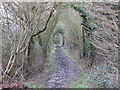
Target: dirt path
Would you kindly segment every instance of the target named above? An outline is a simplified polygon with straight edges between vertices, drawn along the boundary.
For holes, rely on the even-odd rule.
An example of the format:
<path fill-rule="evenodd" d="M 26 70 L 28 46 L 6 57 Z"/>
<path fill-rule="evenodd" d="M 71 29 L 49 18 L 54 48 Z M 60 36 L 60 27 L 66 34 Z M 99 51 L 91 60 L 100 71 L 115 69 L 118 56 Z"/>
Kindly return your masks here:
<path fill-rule="evenodd" d="M 54 60 L 55 58 L 54 63 L 53 70 L 50 76 L 49 77 L 48 82 L 47 80 L 48 84 L 44 87 L 49 88 L 63 88 L 64 87 L 65 89 L 67 82 L 68 84 L 68 80 L 70 80 L 75 77 L 75 68 L 74 64 L 69 58 L 65 56 L 62 50 L 62 48 L 57 46 L 56 49 L 56 51 L 54 55 L 53 56 Z"/>

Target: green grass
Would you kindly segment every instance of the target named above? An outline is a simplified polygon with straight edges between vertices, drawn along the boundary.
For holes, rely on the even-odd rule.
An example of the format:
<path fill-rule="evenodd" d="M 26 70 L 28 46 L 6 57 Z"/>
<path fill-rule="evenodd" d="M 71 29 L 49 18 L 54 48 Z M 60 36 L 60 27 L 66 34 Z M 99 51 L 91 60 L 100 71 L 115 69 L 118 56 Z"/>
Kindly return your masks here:
<path fill-rule="evenodd" d="M 55 52 L 55 48 L 53 46 L 50 52 L 50 55 L 53 55 Z"/>
<path fill-rule="evenodd" d="M 77 59 L 72 55 L 70 54 L 68 50 L 64 49 L 62 49 L 65 56 L 66 56 L 75 63 L 76 67 L 79 69 L 81 69 L 82 66 L 80 62 L 82 61 Z"/>
<path fill-rule="evenodd" d="M 66 56 L 72 60 L 76 60 L 74 58 L 67 50 L 63 49 L 62 48 L 64 55 L 65 53 L 65 57 Z"/>
<path fill-rule="evenodd" d="M 69 88 L 91 88 L 95 85 L 91 82 L 93 81 L 89 81 L 91 80 L 91 76 L 90 75 L 94 72 L 89 73 L 89 70 L 85 72 L 81 72 L 77 73 L 76 78 L 76 79 L 70 82 L 71 83 L 66 86 Z M 97 83 L 96 80 L 95 82 Z"/>
<path fill-rule="evenodd" d="M 81 75 L 79 75 L 79 79 L 77 76 L 77 80 L 73 81 L 69 84 L 68 85 L 67 87 L 70 88 L 88 88 L 87 82 L 87 78 L 85 76 Z"/>
<path fill-rule="evenodd" d="M 78 74 L 77 72 L 76 80 L 74 81 L 70 81 L 70 84 L 67 85 L 68 88 L 89 88 L 90 84 L 89 82 L 88 84 L 88 74 L 79 72 Z M 79 71 L 82 67 L 81 62 L 80 64 L 81 60 L 75 59 L 75 57 L 70 54 L 66 49 L 63 49 L 63 53 L 69 58 L 71 59 L 69 60 L 71 60 L 75 63 L 76 67 L 76 69 L 77 67 Z"/>
<path fill-rule="evenodd" d="M 40 85 L 39 85 L 35 83 L 30 83 L 32 84 L 28 83 L 23 84 L 26 86 L 24 87 L 31 88 L 41 88 Z"/>
<path fill-rule="evenodd" d="M 52 69 L 53 63 L 53 57 L 52 57 L 55 52 L 55 49 L 56 48 L 52 47 L 49 54 L 48 58 L 48 62 L 46 63 L 45 64 L 45 70 L 49 71 L 50 70 Z"/>

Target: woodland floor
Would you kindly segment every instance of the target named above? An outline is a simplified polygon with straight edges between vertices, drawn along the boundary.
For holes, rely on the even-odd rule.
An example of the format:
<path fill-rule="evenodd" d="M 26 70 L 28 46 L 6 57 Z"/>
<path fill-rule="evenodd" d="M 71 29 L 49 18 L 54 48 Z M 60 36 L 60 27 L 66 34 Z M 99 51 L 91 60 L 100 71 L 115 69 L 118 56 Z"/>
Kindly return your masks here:
<path fill-rule="evenodd" d="M 22 81 L 22 85 L 18 83 L 6 84 L 0 86 L 1 87 L 22 87 L 24 86 L 26 88 L 89 88 L 104 87 L 104 82 L 102 86 L 99 86 L 100 81 L 105 79 L 101 72 L 96 70 L 92 68 L 87 67 L 89 66 L 84 67 L 82 67 L 86 65 L 84 63 L 80 63 L 82 62 L 81 60 L 77 60 L 73 58 L 67 50 L 62 47 L 58 46 L 51 48 L 49 59 L 48 57 L 48 62 L 46 63 L 45 70 L 43 70 L 42 74 L 41 72 L 37 72 L 32 75 L 33 76 L 28 77 L 28 79 L 23 82 Z"/>
<path fill-rule="evenodd" d="M 75 79 L 76 75 L 76 70 L 77 72 L 75 65 L 73 61 L 65 55 L 62 49 L 62 47 L 56 46 L 55 51 L 52 56 L 53 62 L 52 70 L 50 72 L 46 73 L 44 73 L 44 75 L 39 76 L 41 75 L 39 75 L 34 78 L 30 79 L 26 85 L 33 88 L 35 87 L 50 88 L 66 88 L 68 83 L 70 83 L 70 81 Z M 33 85 L 31 87 L 30 84 Z M 34 83 L 32 84 L 31 82 L 32 82 Z M 30 83 L 29 85 L 29 81 Z M 42 86 L 39 86 L 40 85 Z"/>
<path fill-rule="evenodd" d="M 61 48 L 62 47 L 58 47 L 57 45 L 55 53 L 53 56 L 53 57 L 55 60 L 52 73 L 51 74 L 49 77 L 49 80 L 47 82 L 49 83 L 44 87 L 51 88 L 63 88 L 64 87 L 65 89 L 67 82 L 68 84 L 68 80 L 73 79 L 75 77 L 75 73 L 76 69 L 75 71 L 75 66 L 73 62 L 70 60 L 69 59 L 67 56 L 65 56 Z"/>

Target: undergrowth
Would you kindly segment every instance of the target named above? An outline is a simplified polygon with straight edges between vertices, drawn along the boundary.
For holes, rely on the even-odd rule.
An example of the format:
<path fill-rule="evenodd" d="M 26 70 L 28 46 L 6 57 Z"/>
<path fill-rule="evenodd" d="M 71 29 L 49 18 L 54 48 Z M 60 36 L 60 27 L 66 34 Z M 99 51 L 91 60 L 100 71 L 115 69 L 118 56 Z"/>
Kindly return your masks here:
<path fill-rule="evenodd" d="M 24 84 L 26 88 L 41 88 L 41 86 L 35 83 L 27 83 L 27 82 Z"/>
<path fill-rule="evenodd" d="M 87 80 L 86 76 L 87 77 L 86 75 L 82 75 L 82 73 L 78 72 L 82 69 L 82 65 L 77 61 L 81 61 L 76 59 L 74 59 L 76 58 L 72 56 L 67 50 L 63 49 L 63 52 L 65 55 L 66 56 L 69 58 L 71 59 L 69 60 L 72 60 L 75 64 L 78 71 L 77 70 L 77 75 L 76 80 L 70 81 L 70 84 L 67 85 L 67 87 L 72 88 L 88 88 L 87 83 L 88 85 Z"/>
<path fill-rule="evenodd" d="M 44 64 L 46 65 L 45 66 L 44 69 L 48 71 L 50 71 L 52 68 L 54 59 L 53 61 L 53 54 L 55 53 L 55 49 L 56 48 L 52 47 L 49 54 L 48 58 L 48 62 Z"/>

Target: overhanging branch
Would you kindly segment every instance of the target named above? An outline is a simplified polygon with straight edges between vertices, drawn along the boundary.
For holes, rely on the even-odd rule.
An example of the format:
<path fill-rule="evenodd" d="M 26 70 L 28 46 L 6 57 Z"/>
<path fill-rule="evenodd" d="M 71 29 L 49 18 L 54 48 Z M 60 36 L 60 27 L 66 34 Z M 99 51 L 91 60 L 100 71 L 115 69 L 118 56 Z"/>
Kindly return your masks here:
<path fill-rule="evenodd" d="M 52 17 L 53 13 L 54 12 L 56 7 L 57 7 L 57 4 L 55 4 L 52 8 L 52 9 L 48 18 L 46 22 L 45 26 L 43 30 L 38 32 L 37 33 L 32 35 L 32 37 L 36 36 L 45 31 L 47 27 L 48 23 L 49 22 L 51 17 Z"/>

